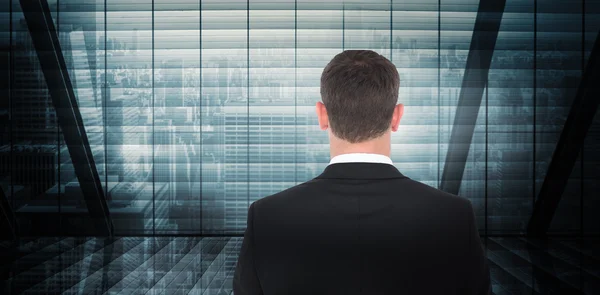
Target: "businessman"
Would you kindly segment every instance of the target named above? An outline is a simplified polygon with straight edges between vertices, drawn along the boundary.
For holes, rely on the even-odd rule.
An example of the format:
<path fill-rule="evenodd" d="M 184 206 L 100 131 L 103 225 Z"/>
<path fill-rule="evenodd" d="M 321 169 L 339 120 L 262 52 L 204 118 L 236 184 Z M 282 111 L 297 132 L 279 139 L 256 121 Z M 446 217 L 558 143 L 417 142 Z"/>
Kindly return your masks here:
<path fill-rule="evenodd" d="M 321 101 L 316 106 L 319 127 L 329 133 L 331 161 L 321 174 L 309 181 L 254 202 L 249 207 L 246 229 L 233 279 L 234 295 L 261 294 L 463 294 L 491 294 L 490 276 L 486 258 L 477 230 L 472 204 L 468 199 L 450 194 L 425 185 L 402 174 L 390 159 L 391 133 L 397 131 L 403 112 L 403 104 L 397 104 L 400 81 L 398 71 L 389 60 L 375 52 L 367 50 L 347 50 L 335 56 L 323 70 L 320 83 Z"/>

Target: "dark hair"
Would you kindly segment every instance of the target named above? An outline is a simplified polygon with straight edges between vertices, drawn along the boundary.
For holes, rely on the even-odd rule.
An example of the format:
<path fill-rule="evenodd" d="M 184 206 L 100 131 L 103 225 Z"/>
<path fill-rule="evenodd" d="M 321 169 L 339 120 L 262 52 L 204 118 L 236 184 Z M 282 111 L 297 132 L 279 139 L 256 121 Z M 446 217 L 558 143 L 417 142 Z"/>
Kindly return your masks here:
<path fill-rule="evenodd" d="M 395 105 L 397 104 L 400 80 L 398 72 L 394 64 L 382 55 L 370 50 L 346 50 L 336 55 L 325 67 L 321 76 L 320 85 L 320 93 L 327 112 L 332 133 L 338 137 L 352 143 L 363 142 L 381 136 L 389 128 Z"/>

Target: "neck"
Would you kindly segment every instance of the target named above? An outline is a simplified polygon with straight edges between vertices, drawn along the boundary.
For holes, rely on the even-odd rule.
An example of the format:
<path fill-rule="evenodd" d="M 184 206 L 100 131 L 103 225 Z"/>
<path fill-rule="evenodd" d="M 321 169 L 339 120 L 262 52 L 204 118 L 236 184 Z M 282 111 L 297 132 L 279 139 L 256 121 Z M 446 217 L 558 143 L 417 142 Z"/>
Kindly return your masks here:
<path fill-rule="evenodd" d="M 332 158 L 338 155 L 352 153 L 367 153 L 384 155 L 390 157 L 391 153 L 391 133 L 387 131 L 387 133 L 377 138 L 368 141 L 357 143 L 350 143 L 346 141 L 340 139 L 336 137 L 332 134 L 330 134 L 330 157 Z"/>

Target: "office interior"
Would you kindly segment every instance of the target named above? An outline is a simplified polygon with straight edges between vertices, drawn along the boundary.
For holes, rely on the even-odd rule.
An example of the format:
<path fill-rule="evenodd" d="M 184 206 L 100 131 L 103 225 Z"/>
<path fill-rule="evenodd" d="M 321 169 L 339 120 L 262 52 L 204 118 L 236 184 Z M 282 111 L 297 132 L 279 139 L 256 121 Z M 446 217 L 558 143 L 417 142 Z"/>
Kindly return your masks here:
<path fill-rule="evenodd" d="M 494 294 L 596 294 L 600 288 L 600 120 L 597 113 L 600 64 L 600 0 L 592 0 L 198 0 L 0 0 L 1 97 L 0 102 L 0 293 L 5 294 L 232 294 L 232 277 L 246 225 L 248 207 L 252 202 L 316 177 L 329 163 L 328 136 L 318 128 L 315 111 L 322 69 L 336 53 L 350 49 L 372 49 L 396 64 L 401 80 L 398 102 L 406 106 L 399 130 L 392 135 L 392 162 L 405 176 L 471 200 L 490 267 Z"/>

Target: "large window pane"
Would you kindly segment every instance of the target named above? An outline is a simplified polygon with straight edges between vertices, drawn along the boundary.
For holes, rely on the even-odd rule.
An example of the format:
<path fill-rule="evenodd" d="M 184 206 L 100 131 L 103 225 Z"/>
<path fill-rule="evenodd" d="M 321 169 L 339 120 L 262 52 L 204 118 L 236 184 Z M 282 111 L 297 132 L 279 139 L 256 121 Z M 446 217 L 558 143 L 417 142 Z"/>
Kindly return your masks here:
<path fill-rule="evenodd" d="M 398 69 L 400 76 L 400 87 L 398 103 L 404 104 L 405 111 L 398 132 L 392 135 L 392 158 L 402 173 L 411 178 L 422 182 L 434 187 L 438 187 L 438 164 L 439 160 L 438 141 L 438 113 L 440 109 L 438 91 L 438 21 L 437 0 L 430 1 L 394 2 L 392 14 L 392 44 L 391 59 Z"/>
<path fill-rule="evenodd" d="M 345 49 L 372 49 L 389 58 L 397 67 L 401 79 L 398 103 L 406 105 L 398 133 L 392 134 L 392 159 L 403 175 L 439 188 L 465 72 L 480 0 L 373 1 L 253 0 L 129 1 L 63 0 L 49 2 L 69 75 L 117 235 L 142 234 L 242 234 L 245 228 L 249 203 L 320 175 L 330 159 L 328 135 L 318 127 L 314 104 L 322 99 L 319 92 L 321 72 L 330 59 Z M 600 25 L 597 1 L 538 0 L 530 1 L 507 0 L 480 105 L 471 109 L 478 114 L 458 194 L 473 201 L 479 229 L 490 234 L 523 234 L 557 144 Z M 88 225 L 88 215 L 71 157 L 60 130 L 48 88 L 18 0 L 12 0 L 12 16 L 7 5 L 0 8 L 0 55 L 3 72 L 0 91 L 11 99 L 0 100 L 0 183 L 20 217 L 22 229 L 39 231 L 49 227 L 82 232 Z M 588 134 L 552 222 L 551 233 L 598 233 L 596 210 L 598 116 Z M 69 218 L 59 221 L 58 216 L 70 210 L 83 219 Z"/>
<path fill-rule="evenodd" d="M 318 175 L 326 166 L 329 161 L 328 139 L 327 132 L 319 130 L 315 109 L 316 103 L 321 100 L 319 91 L 321 74 L 323 69 L 334 56 L 343 50 L 343 14 L 341 2 L 329 3 L 326 7 L 319 9 L 319 5 L 310 1 L 298 1 L 297 8 L 297 37 L 296 50 L 297 54 L 296 83 L 297 107 L 296 136 L 296 142 L 298 146 L 297 157 L 297 182 L 304 182 Z"/>
<path fill-rule="evenodd" d="M 206 234 L 223 234 L 242 233 L 245 228 L 247 209 L 249 205 L 248 184 L 248 82 L 248 33 L 247 28 L 248 14 L 246 1 L 221 3 L 214 1 L 202 1 L 202 27 L 201 54 L 202 58 L 201 81 L 202 98 L 201 103 L 202 156 L 202 232 Z"/>
<path fill-rule="evenodd" d="M 188 3 L 183 7 L 172 5 L 171 1 L 155 1 L 154 24 L 154 160 L 156 167 L 155 174 L 155 221 L 157 233 L 200 233 L 201 195 L 201 153 L 200 110 L 201 106 L 200 95 L 200 3 L 196 2 L 194 7 Z M 164 199 L 156 200 L 156 194 L 164 188 L 165 192 Z"/>
<path fill-rule="evenodd" d="M 487 111 L 482 115 L 487 116 L 487 129 L 485 130 L 488 140 L 487 148 L 487 179 L 480 177 L 480 181 L 487 182 L 487 189 L 480 198 L 487 197 L 488 233 L 493 234 L 514 233 L 523 233 L 532 211 L 533 197 L 533 119 L 534 32 L 534 24 L 533 3 L 525 4 L 520 1 L 508 0 L 506 4 L 497 39 L 488 76 Z"/>
<path fill-rule="evenodd" d="M 107 141 L 107 156 L 110 161 L 108 165 L 108 182 L 112 188 L 108 197 L 119 207 L 110 208 L 116 234 L 153 234 L 157 228 L 153 213 L 164 214 L 160 205 L 164 204 L 165 194 L 164 184 L 159 177 L 161 167 L 153 157 L 153 148 L 155 136 L 152 132 L 157 111 L 153 104 L 152 5 L 152 1 L 137 1 L 134 5 L 112 0 L 106 3 L 106 35 L 99 35 L 101 48 L 105 48 L 105 56 L 100 59 L 106 59 L 106 74 L 99 78 L 106 106 Z"/>
<path fill-rule="evenodd" d="M 45 234 L 46 230 L 49 234 L 62 234 L 59 217 L 61 195 L 67 182 L 76 181 L 71 164 L 68 170 L 61 163 L 70 162 L 70 157 L 65 157 L 61 150 L 58 123 L 46 81 L 20 6 L 17 1 L 12 1 L 12 33 L 9 26 L 11 19 L 6 13 L 6 45 L 10 52 L 13 72 L 10 79 L 11 95 L 10 100 L 5 99 L 8 103 L 11 126 L 5 129 L 6 138 L 11 141 L 0 150 L 0 161 L 2 168 L 2 187 L 18 216 L 26 217 L 19 219 L 19 228 L 31 229 L 32 235 Z M 56 16 L 57 5 L 51 5 L 51 15 Z M 61 42 L 69 37 L 60 31 L 59 36 Z M 80 212 L 84 217 L 88 211 L 84 208 Z M 71 203 L 81 203 L 81 197 Z"/>
<path fill-rule="evenodd" d="M 537 2 L 537 24 L 536 81 L 536 103 L 535 107 L 536 117 L 535 127 L 536 163 L 535 173 L 536 183 L 536 196 L 538 195 L 569 112 L 581 77 L 583 60 L 582 49 L 582 8 L 581 1 L 546 0 Z M 580 212 L 581 200 L 581 163 L 579 158 L 574 167 L 551 224 L 550 232 L 577 232 L 581 227 L 581 216 Z"/>
<path fill-rule="evenodd" d="M 247 128 L 249 144 L 248 148 L 249 154 L 249 197 L 251 202 L 283 190 L 296 184 L 296 110 L 295 79 L 295 18 L 294 1 L 280 1 L 276 10 L 261 10 L 261 7 L 268 7 L 270 1 L 254 0 L 250 2 L 249 37 L 249 95 L 248 124 Z"/>
<path fill-rule="evenodd" d="M 450 137 L 453 128 L 457 128 L 454 123 L 459 98 L 466 68 L 466 63 L 472 39 L 479 1 L 441 0 L 440 23 L 440 81 L 438 127 L 440 161 L 439 166 L 441 176 L 445 168 L 446 156 L 448 152 Z M 485 157 L 485 118 L 484 114 L 485 102 L 482 96 L 482 103 L 478 106 L 468 106 L 465 112 L 477 112 L 477 118 L 458 194 L 471 200 L 476 214 L 479 231 L 485 231 L 485 219 L 484 198 L 485 184 L 484 174 L 485 165 L 481 165 Z"/>

